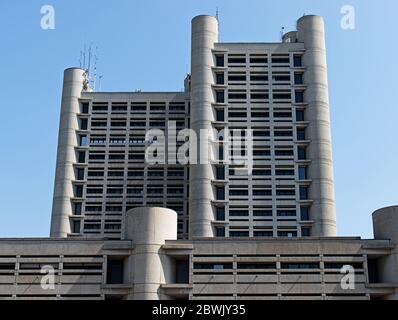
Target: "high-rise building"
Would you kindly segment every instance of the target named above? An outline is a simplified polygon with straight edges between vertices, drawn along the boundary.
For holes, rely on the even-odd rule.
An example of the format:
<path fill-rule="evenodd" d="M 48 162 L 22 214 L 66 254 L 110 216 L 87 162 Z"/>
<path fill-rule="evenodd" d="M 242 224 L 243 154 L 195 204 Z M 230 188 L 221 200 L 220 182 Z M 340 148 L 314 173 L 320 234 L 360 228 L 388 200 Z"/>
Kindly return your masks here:
<path fill-rule="evenodd" d="M 324 31 L 322 17 L 305 15 L 297 21 L 297 31 L 287 32 L 279 43 L 223 43 L 218 41 L 217 18 L 209 16 L 197 16 L 192 21 L 192 41 L 191 74 L 185 78 L 185 92 L 94 92 L 90 87 L 87 71 L 77 68 L 65 69 L 63 88 L 50 239 L 0 239 L 0 299 L 193 299 L 234 300 L 257 299 L 286 300 L 341 300 L 398 299 L 398 206 L 382 208 L 373 213 L 374 239 L 336 236 L 336 229 Z"/>
<path fill-rule="evenodd" d="M 335 236 L 336 230 L 325 45 L 323 19 L 318 16 L 305 16 L 297 21 L 297 31 L 287 32 L 279 43 L 224 43 L 218 41 L 218 23 L 216 17 L 201 15 L 192 20 L 191 74 L 185 79 L 185 92 L 145 92 L 123 93 L 92 92 L 87 84 L 85 70 L 73 68 L 65 70 L 62 100 L 51 234 L 54 238 L 80 235 L 110 238 L 119 238 L 123 227 L 123 215 L 130 209 L 141 206 L 166 207 L 174 210 L 179 214 L 178 225 L 179 238 L 198 237 L 276 237 Z M 176 134 L 188 127 L 197 135 L 197 157 L 193 163 L 182 164 L 175 154 L 185 141 L 168 141 L 171 128 Z M 159 143 L 165 145 L 163 163 L 148 163 L 145 157 L 146 147 Z M 165 131 L 166 142 L 152 139 L 146 135 L 149 129 Z M 210 138 L 202 137 L 201 132 L 209 132 Z"/>

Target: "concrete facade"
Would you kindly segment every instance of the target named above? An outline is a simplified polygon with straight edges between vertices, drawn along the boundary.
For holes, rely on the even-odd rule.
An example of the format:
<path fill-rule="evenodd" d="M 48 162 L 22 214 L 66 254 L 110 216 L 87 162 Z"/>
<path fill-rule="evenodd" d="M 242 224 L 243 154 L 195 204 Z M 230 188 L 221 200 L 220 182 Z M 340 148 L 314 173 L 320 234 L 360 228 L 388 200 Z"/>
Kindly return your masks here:
<path fill-rule="evenodd" d="M 287 32 L 279 43 L 218 43 L 218 23 L 215 17 L 202 15 L 192 19 L 191 74 L 185 78 L 185 92 L 93 92 L 88 84 L 86 71 L 78 68 L 66 69 L 64 75 L 50 238 L 22 239 L 0 239 L 0 299 L 194 299 L 234 300 L 255 299 L 287 300 L 292 299 L 322 300 L 343 299 L 398 299 L 398 207 L 383 208 L 373 213 L 374 239 L 336 236 L 336 227 L 324 23 L 320 16 L 304 16 L 297 21 L 297 31 Z M 186 143 L 185 139 L 167 143 L 158 135 L 147 135 L 150 130 L 165 133 L 165 139 L 188 127 L 199 136 L 202 129 L 210 132 L 210 144 L 200 136 L 198 159 L 206 161 L 193 164 L 180 163 L 174 160 L 175 150 Z M 162 146 L 155 154 L 163 163 L 149 163 L 144 156 L 147 149 Z M 246 131 L 239 139 L 240 149 L 226 137 L 233 131 Z M 232 153 L 232 160 L 243 160 L 243 165 L 225 158 Z"/>
<path fill-rule="evenodd" d="M 146 92 L 124 93 L 93 92 L 83 85 L 84 70 L 68 69 L 65 73 L 53 208 L 51 237 L 76 237 L 83 236 L 113 239 L 121 239 L 123 217 L 129 209 L 142 206 L 165 207 L 178 212 L 178 238 L 223 236 L 228 237 L 247 236 L 262 237 L 336 236 L 336 228 L 326 58 L 323 19 L 318 16 L 304 16 L 297 21 L 297 31 L 288 32 L 279 43 L 218 43 L 218 23 L 216 17 L 201 15 L 192 19 L 191 72 L 185 80 L 185 92 Z M 169 156 L 185 142 L 166 143 L 164 164 L 150 164 L 144 158 L 145 150 L 155 143 L 146 137 L 147 130 L 164 130 L 168 134 L 171 120 L 176 123 L 175 131 L 178 135 L 183 129 L 192 129 L 197 135 L 197 163 L 182 164 L 178 161 L 172 162 Z M 210 134 L 208 139 L 200 134 L 204 130 Z M 244 135 L 239 139 L 232 136 L 237 132 Z"/>

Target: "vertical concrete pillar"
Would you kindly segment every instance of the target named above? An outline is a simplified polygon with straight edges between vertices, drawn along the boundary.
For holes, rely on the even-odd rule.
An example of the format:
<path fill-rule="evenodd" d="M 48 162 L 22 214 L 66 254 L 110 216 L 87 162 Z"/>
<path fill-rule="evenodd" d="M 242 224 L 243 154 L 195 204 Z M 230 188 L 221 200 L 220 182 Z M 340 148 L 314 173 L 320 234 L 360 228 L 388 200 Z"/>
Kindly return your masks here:
<path fill-rule="evenodd" d="M 64 71 L 64 75 L 60 119 L 55 178 L 50 237 L 65 237 L 71 232 L 71 228 L 69 218 L 72 214 L 72 208 L 71 199 L 74 195 L 72 182 L 75 178 L 73 164 L 76 163 L 76 157 L 75 148 L 78 144 L 76 130 L 79 128 L 77 115 L 79 112 L 79 100 L 83 88 L 85 77 L 84 75 L 85 71 L 78 68 L 69 68 Z"/>
<path fill-rule="evenodd" d="M 167 299 L 168 297 L 162 294 L 160 290 L 161 284 L 174 282 L 175 272 L 173 259 L 169 257 L 161 251 L 161 246 L 165 244 L 165 240 L 177 240 L 177 213 L 169 209 L 157 207 L 139 207 L 128 211 L 126 215 L 124 238 L 133 241 L 134 251 L 132 255 L 128 258 L 127 267 L 127 282 L 133 284 L 133 290 L 127 299 L 140 300 L 150 300 Z"/>
<path fill-rule="evenodd" d="M 207 142 L 200 140 L 200 130 L 213 130 L 212 121 L 214 121 L 214 114 L 212 105 L 215 101 L 212 86 L 214 79 L 212 68 L 214 65 L 214 58 L 212 50 L 218 37 L 218 23 L 216 18 L 212 16 L 201 15 L 196 17 L 192 20 L 191 73 L 191 112 L 190 119 L 191 127 L 196 133 L 198 137 L 198 148 Z M 214 237 L 211 221 L 215 220 L 211 201 L 214 200 L 214 192 L 211 181 L 214 179 L 214 172 L 210 161 L 206 164 L 201 163 L 190 165 L 190 193 L 189 216 L 189 233 L 190 237 Z M 199 152 L 198 159 L 202 159 L 204 155 Z M 209 153 L 209 161 L 211 157 L 211 153 Z"/>
<path fill-rule="evenodd" d="M 308 158 L 312 161 L 308 169 L 309 177 L 312 181 L 309 191 L 309 198 L 313 200 L 313 204 L 311 208 L 311 218 L 314 222 L 312 233 L 313 236 L 336 236 L 336 221 L 334 191 L 331 136 L 330 123 L 328 89 L 326 56 L 324 32 L 324 23 L 322 17 L 310 15 L 301 17 L 297 23 L 298 41 L 304 43 L 305 51 L 303 58 L 303 64 L 306 69 L 304 76 L 304 82 L 307 86 L 304 96 L 305 101 L 308 105 L 306 112 L 306 119 L 309 123 L 307 130 L 309 140 L 311 141 L 307 150 Z"/>
<path fill-rule="evenodd" d="M 393 247 L 389 255 L 380 257 L 378 260 L 377 267 L 379 282 L 386 283 L 398 283 L 398 206 L 391 206 L 376 210 L 372 215 L 373 221 L 374 238 L 379 239 L 390 240 Z M 395 292 L 389 295 L 383 297 L 383 299 L 390 300 L 398 300 L 398 290 L 395 290 Z"/>

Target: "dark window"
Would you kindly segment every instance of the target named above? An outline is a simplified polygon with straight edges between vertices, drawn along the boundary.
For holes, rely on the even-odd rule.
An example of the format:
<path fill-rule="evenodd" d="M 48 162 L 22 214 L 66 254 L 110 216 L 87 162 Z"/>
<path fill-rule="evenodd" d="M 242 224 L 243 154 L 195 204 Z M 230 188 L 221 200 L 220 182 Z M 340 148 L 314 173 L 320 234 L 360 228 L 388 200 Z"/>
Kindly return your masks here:
<path fill-rule="evenodd" d="M 223 85 L 224 83 L 224 73 L 216 73 L 216 84 Z"/>
<path fill-rule="evenodd" d="M 222 55 L 216 55 L 216 66 L 219 67 L 224 67 L 224 56 Z"/>
<path fill-rule="evenodd" d="M 80 221 L 72 221 L 72 232 L 75 233 L 80 233 L 80 228 L 81 224 Z"/>
<path fill-rule="evenodd" d="M 218 221 L 224 221 L 225 219 L 225 207 L 217 207 L 216 210 L 216 217 Z"/>
<path fill-rule="evenodd" d="M 273 237 L 273 231 L 254 231 L 254 234 L 253 232 L 254 237 Z"/>
<path fill-rule="evenodd" d="M 81 130 L 87 130 L 88 126 L 88 120 L 86 119 L 81 119 Z"/>
<path fill-rule="evenodd" d="M 176 283 L 189 283 L 189 262 L 185 260 L 177 260 L 176 263 Z"/>
<path fill-rule="evenodd" d="M 77 180 L 84 180 L 84 169 L 82 168 L 78 168 L 77 171 Z"/>
<path fill-rule="evenodd" d="M 300 207 L 300 212 L 301 220 L 306 221 L 308 221 L 310 219 L 309 214 L 309 207 Z"/>
<path fill-rule="evenodd" d="M 224 150 L 222 146 L 220 146 L 218 151 L 219 160 L 223 160 L 224 158 Z M 222 140 L 221 137 L 220 140 Z"/>
<path fill-rule="evenodd" d="M 278 237 L 297 237 L 297 232 L 295 231 L 278 231 L 277 234 Z"/>
<path fill-rule="evenodd" d="M 307 171 L 306 167 L 299 167 L 299 180 L 306 180 L 307 178 Z"/>
<path fill-rule="evenodd" d="M 122 284 L 123 282 L 123 260 L 121 259 L 112 259 L 108 258 L 107 269 L 107 284 Z"/>
<path fill-rule="evenodd" d="M 82 203 L 78 202 L 79 203 L 74 203 L 73 207 L 73 211 L 74 215 L 81 215 L 82 209 Z"/>
<path fill-rule="evenodd" d="M 284 63 L 289 63 L 290 61 L 289 62 L 289 57 L 272 57 L 272 63 L 277 63 L 275 64 Z"/>
<path fill-rule="evenodd" d="M 289 217 L 296 216 L 296 211 L 294 210 L 277 210 L 277 216 L 284 217 Z"/>
<path fill-rule="evenodd" d="M 83 151 L 79 151 L 78 154 L 78 163 L 85 163 L 85 152 Z"/>
<path fill-rule="evenodd" d="M 297 140 L 306 140 L 305 129 L 297 129 Z"/>
<path fill-rule="evenodd" d="M 215 228 L 216 232 L 216 237 L 225 237 L 225 228 L 223 227 L 217 227 Z"/>
<path fill-rule="evenodd" d="M 229 233 L 230 237 L 249 237 L 249 231 L 230 231 Z"/>
<path fill-rule="evenodd" d="M 302 237 L 309 237 L 311 234 L 311 228 L 309 227 L 302 227 L 301 229 L 301 233 Z"/>
<path fill-rule="evenodd" d="M 276 269 L 276 264 L 271 262 L 267 263 L 263 263 L 257 262 L 259 263 L 243 262 L 238 262 L 237 265 L 237 269 Z"/>
<path fill-rule="evenodd" d="M 307 200 L 308 198 L 308 188 L 303 186 L 300 186 L 299 190 L 300 196 L 300 200 Z"/>
<path fill-rule="evenodd" d="M 215 269 L 219 270 L 226 269 L 232 269 L 232 263 L 227 263 L 219 262 L 221 263 L 215 262 L 214 263 L 208 262 L 197 262 L 196 264 L 195 262 L 193 268 L 196 269 Z"/>
<path fill-rule="evenodd" d="M 298 103 L 303 103 L 304 101 L 304 92 L 302 91 L 295 91 L 295 102 Z"/>
<path fill-rule="evenodd" d="M 303 84 L 303 74 L 301 73 L 295 73 L 294 76 L 294 82 L 296 85 L 300 85 Z"/>
<path fill-rule="evenodd" d="M 85 102 L 83 103 L 82 104 L 82 113 L 88 114 L 89 112 L 89 103 Z"/>
<path fill-rule="evenodd" d="M 296 121 L 302 121 L 306 120 L 304 118 L 304 110 L 299 109 L 297 110 L 296 111 Z"/>
<path fill-rule="evenodd" d="M 216 190 L 216 196 L 217 200 L 225 200 L 225 191 L 224 187 L 217 187 Z"/>
<path fill-rule="evenodd" d="M 302 56 L 300 55 L 294 55 L 293 59 L 293 63 L 294 67 L 301 67 L 302 65 Z"/>
<path fill-rule="evenodd" d="M 284 269 L 318 269 L 319 267 L 319 263 L 281 263 L 281 268 Z"/>
<path fill-rule="evenodd" d="M 299 146 L 298 149 L 298 160 L 305 160 L 306 158 L 306 148 L 304 147 Z"/>
<path fill-rule="evenodd" d="M 219 103 L 224 103 L 225 100 L 224 91 L 216 91 L 216 102 Z"/>
<path fill-rule="evenodd" d="M 225 121 L 224 112 L 224 110 L 217 109 L 216 112 L 216 121 L 223 121 L 221 122 Z"/>
<path fill-rule="evenodd" d="M 79 185 L 78 185 L 76 186 L 75 187 L 75 197 L 82 197 L 83 195 L 83 186 Z"/>
<path fill-rule="evenodd" d="M 87 146 L 88 144 L 88 140 L 86 135 L 79 135 L 79 146 Z"/>
<path fill-rule="evenodd" d="M 217 167 L 216 170 L 216 179 L 219 180 L 224 180 L 225 178 L 225 168 L 223 167 Z"/>

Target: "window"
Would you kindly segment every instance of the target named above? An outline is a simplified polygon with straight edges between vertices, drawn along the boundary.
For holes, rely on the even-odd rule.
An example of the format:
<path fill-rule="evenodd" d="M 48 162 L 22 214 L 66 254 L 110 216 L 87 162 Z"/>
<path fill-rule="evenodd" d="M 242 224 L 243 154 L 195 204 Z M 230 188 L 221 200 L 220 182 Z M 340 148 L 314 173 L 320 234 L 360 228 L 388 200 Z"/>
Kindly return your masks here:
<path fill-rule="evenodd" d="M 230 237 L 249 237 L 249 231 L 230 231 L 229 233 Z"/>
<path fill-rule="evenodd" d="M 300 200 L 307 200 L 308 198 L 308 187 L 300 186 L 299 188 Z"/>
<path fill-rule="evenodd" d="M 217 207 L 216 210 L 216 219 L 219 221 L 224 221 L 225 219 L 225 207 Z"/>
<path fill-rule="evenodd" d="M 216 84 L 221 85 L 225 84 L 224 83 L 224 73 L 216 73 Z"/>
<path fill-rule="evenodd" d="M 306 148 L 301 146 L 298 146 L 298 160 L 305 160 L 306 158 Z"/>
<path fill-rule="evenodd" d="M 189 283 L 189 262 L 186 260 L 176 260 L 176 283 Z"/>
<path fill-rule="evenodd" d="M 86 135 L 79 135 L 79 146 L 87 146 L 88 144 L 88 140 Z"/>
<path fill-rule="evenodd" d="M 303 103 L 304 101 L 304 93 L 305 92 L 301 91 L 296 90 L 295 93 L 295 102 L 298 103 Z"/>
<path fill-rule="evenodd" d="M 225 237 L 225 228 L 223 227 L 217 227 L 215 228 L 216 232 L 216 237 Z"/>
<path fill-rule="evenodd" d="M 301 220 L 306 221 L 310 220 L 309 213 L 309 207 L 300 207 L 300 212 Z"/>
<path fill-rule="evenodd" d="M 82 113 L 88 114 L 89 112 L 89 103 L 87 102 L 83 102 L 82 105 Z"/>
<path fill-rule="evenodd" d="M 87 130 L 88 126 L 88 120 L 86 119 L 81 119 L 80 122 L 80 129 L 83 130 Z"/>
<path fill-rule="evenodd" d="M 232 269 L 232 263 L 214 262 L 216 263 L 206 262 L 195 262 L 193 268 L 196 269 L 215 269 L 219 270 L 228 269 Z"/>
<path fill-rule="evenodd" d="M 300 109 L 297 109 L 296 112 L 296 121 L 305 121 L 304 116 L 304 110 Z"/>
<path fill-rule="evenodd" d="M 319 263 L 304 262 L 302 263 L 281 263 L 281 268 L 284 269 L 318 269 L 319 267 Z"/>
<path fill-rule="evenodd" d="M 306 180 L 307 178 L 307 168 L 303 166 L 300 166 L 299 169 L 299 180 Z"/>
<path fill-rule="evenodd" d="M 294 76 L 294 82 L 296 85 L 300 85 L 303 84 L 303 74 L 301 73 L 295 73 Z"/>
<path fill-rule="evenodd" d="M 72 232 L 75 233 L 80 233 L 81 223 L 79 220 L 77 221 L 72 221 Z"/>
<path fill-rule="evenodd" d="M 311 232 L 311 231 L 310 227 L 302 227 L 301 230 L 301 236 L 304 237 L 309 237 Z"/>
<path fill-rule="evenodd" d="M 297 129 L 297 140 L 306 140 L 305 130 L 304 128 L 301 128 Z"/>
<path fill-rule="evenodd" d="M 223 160 L 224 160 L 224 150 L 222 146 L 220 146 L 218 150 L 218 156 L 220 161 Z M 220 139 L 221 141 L 221 138 Z"/>
<path fill-rule="evenodd" d="M 82 197 L 83 195 L 83 187 L 82 185 L 78 185 L 76 186 L 75 187 L 75 197 Z"/>
<path fill-rule="evenodd" d="M 108 257 L 107 268 L 107 284 L 122 284 L 123 282 L 123 260 L 121 259 L 113 259 Z"/>
<path fill-rule="evenodd" d="M 224 187 L 216 187 L 216 199 L 219 200 L 225 200 L 225 191 Z"/>
<path fill-rule="evenodd" d="M 78 168 L 77 171 L 77 180 L 84 180 L 84 168 Z"/>
<path fill-rule="evenodd" d="M 224 67 L 224 56 L 222 55 L 216 55 L 216 66 L 219 67 Z"/>
<path fill-rule="evenodd" d="M 221 122 L 225 121 L 224 112 L 224 110 L 217 109 L 216 112 L 216 121 L 221 121 Z"/>
<path fill-rule="evenodd" d="M 225 100 L 224 91 L 216 91 L 216 102 L 219 103 L 224 103 Z"/>
<path fill-rule="evenodd" d="M 216 167 L 216 179 L 219 180 L 224 180 L 225 178 L 225 168 L 223 167 Z"/>
<path fill-rule="evenodd" d="M 85 152 L 83 151 L 79 151 L 78 154 L 78 163 L 85 163 Z"/>
<path fill-rule="evenodd" d="M 301 67 L 302 65 L 302 56 L 300 55 L 294 55 L 293 59 L 293 63 L 294 67 Z"/>
<path fill-rule="evenodd" d="M 78 202 L 76 203 L 74 203 L 73 206 L 73 211 L 74 215 L 81 215 L 82 209 L 82 203 Z"/>

